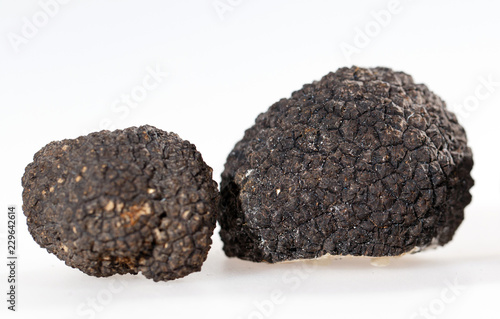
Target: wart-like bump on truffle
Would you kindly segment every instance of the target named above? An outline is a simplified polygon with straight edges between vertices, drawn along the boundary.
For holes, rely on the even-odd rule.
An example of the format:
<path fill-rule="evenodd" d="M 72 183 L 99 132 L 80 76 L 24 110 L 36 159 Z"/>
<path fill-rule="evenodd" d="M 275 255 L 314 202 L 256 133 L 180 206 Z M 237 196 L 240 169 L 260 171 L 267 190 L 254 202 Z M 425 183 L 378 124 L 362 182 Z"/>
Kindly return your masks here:
<path fill-rule="evenodd" d="M 35 154 L 33 162 L 28 165 L 22 180 L 23 188 L 23 207 L 29 230 L 36 242 L 72 267 L 77 268 L 89 275 L 103 277 L 115 274 L 140 273 L 156 281 L 176 279 L 200 270 L 210 248 L 212 234 L 215 227 L 218 198 L 217 184 L 212 180 L 212 169 L 206 165 L 195 146 L 173 134 L 148 126 L 140 126 L 111 132 L 102 131 L 75 139 L 49 143 Z"/>
<path fill-rule="evenodd" d="M 423 84 L 415 84 L 411 76 L 385 68 L 366 69 L 353 67 L 340 69 L 293 93 L 291 98 L 280 100 L 257 118 L 254 126 L 247 130 L 228 157 L 222 177 L 221 190 L 221 213 L 218 218 L 225 252 L 228 256 L 254 261 L 277 262 L 296 259 L 316 258 L 325 255 L 346 255 L 379 257 L 400 255 L 449 242 L 463 219 L 465 206 L 472 200 L 469 191 L 473 184 L 470 174 L 473 164 L 471 149 L 467 145 L 466 134 L 455 115 L 447 109 L 444 102 Z"/>

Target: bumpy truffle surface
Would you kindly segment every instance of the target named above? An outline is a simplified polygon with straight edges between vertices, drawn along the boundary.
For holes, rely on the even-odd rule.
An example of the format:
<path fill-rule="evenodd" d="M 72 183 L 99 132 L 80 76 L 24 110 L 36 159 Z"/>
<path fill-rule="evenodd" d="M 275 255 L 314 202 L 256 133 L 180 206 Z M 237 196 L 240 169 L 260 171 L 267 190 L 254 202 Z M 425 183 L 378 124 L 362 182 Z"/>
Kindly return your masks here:
<path fill-rule="evenodd" d="M 293 93 L 291 98 L 280 100 L 257 118 L 254 126 L 247 130 L 228 157 L 222 176 L 221 191 L 220 233 L 226 255 L 253 261 L 275 262 L 306 258 L 316 258 L 324 255 L 393 256 L 449 242 L 463 219 L 465 206 L 472 200 L 469 191 L 473 184 L 470 174 L 473 164 L 472 156 L 464 130 L 458 123 L 455 115 L 447 109 L 444 102 L 423 84 L 415 84 L 410 75 L 385 68 L 366 69 L 353 67 L 340 69 Z"/>
<path fill-rule="evenodd" d="M 36 242 L 70 266 L 79 269 L 88 275 L 103 277 L 115 274 L 140 273 L 156 281 L 176 279 L 200 270 L 210 248 L 212 234 L 215 226 L 218 201 L 217 185 L 212 179 L 212 170 L 205 163 L 195 146 L 173 134 L 148 126 L 141 126 L 122 130 L 97 132 L 71 140 L 51 142 L 34 155 L 34 161 L 27 166 L 22 180 L 23 188 L 23 207 L 29 230 Z"/>

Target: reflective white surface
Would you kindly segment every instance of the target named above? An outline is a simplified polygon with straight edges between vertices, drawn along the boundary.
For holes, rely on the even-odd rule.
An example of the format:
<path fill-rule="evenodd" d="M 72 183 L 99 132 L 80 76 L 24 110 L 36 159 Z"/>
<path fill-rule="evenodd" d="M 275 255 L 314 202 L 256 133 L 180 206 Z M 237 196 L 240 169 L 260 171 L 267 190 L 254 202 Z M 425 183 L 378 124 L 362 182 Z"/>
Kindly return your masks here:
<path fill-rule="evenodd" d="M 444 248 L 398 259 L 385 268 L 375 268 L 366 260 L 351 259 L 272 265 L 252 263 L 224 257 L 218 235 L 214 234 L 214 244 L 202 272 L 172 282 L 155 283 L 140 276 L 93 278 L 68 267 L 34 243 L 25 226 L 25 218 L 19 213 L 19 318 L 137 318 L 158 317 L 279 318 L 307 317 L 372 318 L 493 318 L 497 312 L 500 259 L 500 177 L 499 152 L 500 84 L 499 4 L 492 1 L 401 1 L 395 5 L 389 1 L 247 1 L 243 0 L 203 1 L 74 1 L 44 10 L 37 1 L 4 0 L 0 4 L 0 130 L 1 152 L 0 211 L 5 211 L 8 204 L 22 205 L 20 179 L 33 154 L 49 141 L 74 137 L 102 128 L 123 128 L 147 123 L 177 134 L 195 144 L 207 163 L 214 168 L 214 179 L 219 182 L 226 156 L 260 112 L 303 85 L 345 65 L 386 66 L 412 74 L 417 82 L 425 83 L 459 113 L 468 135 L 475 159 L 473 201 L 466 211 L 466 219 L 451 243 Z M 0 267 L 0 290 L 5 292 L 7 267 Z M 7 214 L 1 214 L 0 234 L 5 234 Z M 2 301 L 0 313 L 13 317 Z M 5 252 L 5 240 L 2 236 L 0 250 Z"/>

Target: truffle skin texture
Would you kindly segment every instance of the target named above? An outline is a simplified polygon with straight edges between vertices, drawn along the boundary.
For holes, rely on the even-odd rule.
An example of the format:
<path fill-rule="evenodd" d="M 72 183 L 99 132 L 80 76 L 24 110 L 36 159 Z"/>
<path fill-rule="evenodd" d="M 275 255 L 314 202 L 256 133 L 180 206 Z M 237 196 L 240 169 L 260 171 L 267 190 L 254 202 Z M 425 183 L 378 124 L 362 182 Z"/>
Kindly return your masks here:
<path fill-rule="evenodd" d="M 444 102 L 423 84 L 415 84 L 409 75 L 386 68 L 366 69 L 354 67 L 340 69 L 293 93 L 290 99 L 282 99 L 257 117 L 254 126 L 247 130 L 228 157 L 222 176 L 221 191 L 220 233 L 226 255 L 253 261 L 279 262 L 287 260 L 316 258 L 324 255 L 393 256 L 449 242 L 463 219 L 465 206 L 472 200 L 469 191 L 473 184 L 470 174 L 473 164 L 471 149 L 467 145 L 466 133 L 458 123 L 455 115 L 447 109 Z"/>
<path fill-rule="evenodd" d="M 96 277 L 104 277 L 116 274 L 135 274 L 139 272 L 155 281 L 176 279 L 200 270 L 210 248 L 213 231 L 215 226 L 218 201 L 217 183 L 212 180 L 212 169 L 207 166 L 194 146 L 173 133 L 168 133 L 150 126 L 142 126 L 113 131 L 102 131 L 75 139 L 51 142 L 34 155 L 34 161 L 27 166 L 22 180 L 23 190 L 23 207 L 29 230 L 36 242 L 70 266 Z"/>

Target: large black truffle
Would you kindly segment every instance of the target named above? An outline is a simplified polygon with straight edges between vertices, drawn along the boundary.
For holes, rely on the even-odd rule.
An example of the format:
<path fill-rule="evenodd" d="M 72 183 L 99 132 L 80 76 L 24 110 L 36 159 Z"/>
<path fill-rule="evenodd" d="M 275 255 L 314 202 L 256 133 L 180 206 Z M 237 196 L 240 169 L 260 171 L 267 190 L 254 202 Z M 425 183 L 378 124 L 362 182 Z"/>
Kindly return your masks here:
<path fill-rule="evenodd" d="M 315 258 L 323 255 L 394 256 L 449 242 L 463 219 L 465 206 L 472 200 L 469 191 L 473 184 L 470 174 L 473 164 L 471 149 L 467 145 L 466 133 L 458 123 L 455 115 L 447 109 L 444 102 L 423 84 L 415 84 L 410 75 L 385 68 L 366 69 L 354 67 L 340 69 L 293 93 L 291 98 L 280 100 L 257 118 L 254 126 L 247 130 L 228 157 L 222 177 L 221 194 L 220 232 L 226 255 L 248 260 L 274 262 L 305 258 Z"/>
<path fill-rule="evenodd" d="M 148 126 L 140 126 L 111 132 L 103 131 L 70 140 L 51 142 L 34 155 L 34 161 L 28 165 L 22 180 L 23 190 L 23 207 L 29 230 L 36 242 L 70 266 L 79 269 L 88 275 L 103 277 L 115 274 L 140 273 L 156 281 L 176 279 L 200 270 L 210 248 L 212 234 L 215 226 L 218 201 L 217 185 L 212 179 L 212 170 L 205 163 L 195 146 L 173 134 Z"/>

